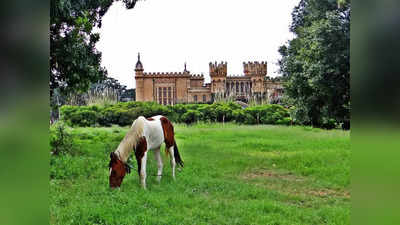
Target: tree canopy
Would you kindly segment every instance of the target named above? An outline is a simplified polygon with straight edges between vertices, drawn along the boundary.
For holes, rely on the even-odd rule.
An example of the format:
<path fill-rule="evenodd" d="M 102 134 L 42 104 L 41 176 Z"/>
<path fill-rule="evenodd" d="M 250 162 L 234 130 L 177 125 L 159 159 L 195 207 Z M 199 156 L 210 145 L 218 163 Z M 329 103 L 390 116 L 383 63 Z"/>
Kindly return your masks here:
<path fill-rule="evenodd" d="M 93 32 L 93 28 L 97 27 L 101 27 L 101 19 L 115 0 L 87 0 L 83 1 L 69 0 L 51 0 L 50 5 L 50 77 L 49 84 L 51 97 L 55 89 L 59 89 L 60 93 L 83 92 L 88 90 L 91 84 L 100 80 L 104 80 L 106 76 L 106 70 L 100 66 L 101 58 L 101 54 L 95 47 L 96 42 L 100 39 L 99 34 Z M 122 0 L 128 9 L 133 8 L 138 0 Z"/>
<path fill-rule="evenodd" d="M 285 45 L 278 48 L 282 58 L 279 62 L 281 72 L 285 80 L 286 103 L 293 106 L 295 120 L 303 124 L 310 124 L 316 126 L 323 126 L 333 120 L 340 122 L 348 121 L 350 117 L 350 3 L 346 1 L 337 2 L 332 0 L 301 0 L 298 6 L 294 8 L 292 15 L 293 20 L 289 29 L 297 36 Z"/>

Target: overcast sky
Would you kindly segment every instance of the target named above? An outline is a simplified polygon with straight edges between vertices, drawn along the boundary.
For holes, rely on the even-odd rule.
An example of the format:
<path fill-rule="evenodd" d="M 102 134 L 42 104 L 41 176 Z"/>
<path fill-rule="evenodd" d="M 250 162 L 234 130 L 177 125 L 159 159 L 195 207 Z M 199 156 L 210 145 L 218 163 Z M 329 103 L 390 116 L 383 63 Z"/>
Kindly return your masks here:
<path fill-rule="evenodd" d="M 102 27 L 100 31 L 100 40 L 97 44 L 97 48 L 102 52 L 102 66 L 106 67 L 110 76 L 117 79 L 129 88 L 135 87 L 134 74 L 134 68 L 137 61 L 137 53 L 140 52 L 145 72 L 182 72 L 186 61 L 188 71 L 197 74 L 204 74 L 209 83 L 209 70 L 208 65 L 210 61 L 228 61 L 228 75 L 243 75 L 243 61 L 268 61 L 268 76 L 278 76 L 276 61 L 280 58 L 278 48 L 294 36 L 289 31 L 292 10 L 298 4 L 299 0 L 171 0 L 144 0 L 137 3 L 134 9 L 126 10 L 121 2 L 115 2 L 110 8 L 102 20 Z"/>

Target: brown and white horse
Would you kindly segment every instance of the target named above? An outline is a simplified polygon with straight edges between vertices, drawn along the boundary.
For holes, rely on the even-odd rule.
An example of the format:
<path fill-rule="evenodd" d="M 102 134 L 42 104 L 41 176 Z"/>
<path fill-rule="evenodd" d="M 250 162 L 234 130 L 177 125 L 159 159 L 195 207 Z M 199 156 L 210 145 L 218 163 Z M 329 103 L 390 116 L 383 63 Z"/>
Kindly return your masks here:
<path fill-rule="evenodd" d="M 133 149 L 136 157 L 141 184 L 144 189 L 146 189 L 146 170 L 147 154 L 149 150 L 154 150 L 158 167 L 157 180 L 160 181 L 162 174 L 163 164 L 160 153 L 160 147 L 163 142 L 165 142 L 167 154 L 169 151 L 173 179 L 175 179 L 175 169 L 176 163 L 183 167 L 183 162 L 178 151 L 174 136 L 174 129 L 172 123 L 165 117 L 160 115 L 145 119 L 143 116 L 138 117 L 133 123 L 130 129 L 121 142 L 115 151 L 110 154 L 111 159 L 109 165 L 110 174 L 109 177 L 109 183 L 111 188 L 121 187 L 120 186 L 126 173 L 130 173 L 130 168 L 127 163 L 128 159 Z"/>

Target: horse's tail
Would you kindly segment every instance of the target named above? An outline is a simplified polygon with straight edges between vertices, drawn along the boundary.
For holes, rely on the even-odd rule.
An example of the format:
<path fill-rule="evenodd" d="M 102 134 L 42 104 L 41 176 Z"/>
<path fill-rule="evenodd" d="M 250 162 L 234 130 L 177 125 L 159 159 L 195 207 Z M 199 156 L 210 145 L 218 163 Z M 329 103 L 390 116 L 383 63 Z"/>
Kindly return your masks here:
<path fill-rule="evenodd" d="M 184 167 L 184 164 L 179 153 L 178 148 L 174 139 L 174 154 L 175 162 L 178 164 L 182 167 Z"/>

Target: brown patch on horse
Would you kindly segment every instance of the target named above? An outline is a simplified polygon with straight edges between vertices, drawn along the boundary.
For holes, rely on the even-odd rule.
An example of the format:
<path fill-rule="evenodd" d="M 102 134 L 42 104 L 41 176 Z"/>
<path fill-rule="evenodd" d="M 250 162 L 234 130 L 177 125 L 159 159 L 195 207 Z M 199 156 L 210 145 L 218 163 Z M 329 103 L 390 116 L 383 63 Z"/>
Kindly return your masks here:
<path fill-rule="evenodd" d="M 135 149 L 135 154 L 138 166 L 138 173 L 140 177 L 141 163 L 141 159 L 143 158 L 144 154 L 147 150 L 147 142 L 145 137 L 141 137 Z"/>
<path fill-rule="evenodd" d="M 160 119 L 163 130 L 164 135 L 164 139 L 166 146 L 166 150 L 167 156 L 169 152 L 168 149 L 173 146 L 174 148 L 174 154 L 175 162 L 181 166 L 183 167 L 184 165 L 183 161 L 180 156 L 177 145 L 176 144 L 174 136 L 174 128 L 171 122 L 165 117 L 161 117 Z"/>
<path fill-rule="evenodd" d="M 174 146 L 174 141 L 175 143 L 174 136 L 174 129 L 172 123 L 165 117 L 161 117 L 160 119 L 163 130 L 166 147 L 167 149 L 173 146 Z"/>
<path fill-rule="evenodd" d="M 126 167 L 126 164 L 123 163 L 114 152 L 111 152 L 110 155 L 110 160 L 109 167 L 111 170 L 111 172 L 109 178 L 109 184 L 111 188 L 121 187 L 120 186 L 127 172 L 129 172 Z"/>
<path fill-rule="evenodd" d="M 155 120 L 151 117 L 145 119 L 149 121 L 153 121 Z"/>

